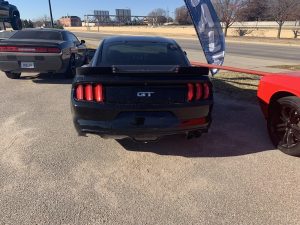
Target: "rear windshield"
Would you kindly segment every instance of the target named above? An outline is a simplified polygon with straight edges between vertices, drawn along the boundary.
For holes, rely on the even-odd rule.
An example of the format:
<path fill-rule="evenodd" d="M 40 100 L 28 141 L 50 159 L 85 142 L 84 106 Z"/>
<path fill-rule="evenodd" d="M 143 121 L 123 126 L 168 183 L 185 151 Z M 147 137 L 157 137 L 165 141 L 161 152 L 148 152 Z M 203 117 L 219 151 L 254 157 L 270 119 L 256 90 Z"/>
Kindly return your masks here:
<path fill-rule="evenodd" d="M 102 52 L 102 56 L 98 60 L 98 66 L 125 65 L 176 65 L 187 66 L 188 63 L 184 54 L 182 50 L 176 45 L 171 43 L 159 42 L 140 42 L 137 41 L 133 42 L 117 42 L 113 43 L 105 44 Z"/>
<path fill-rule="evenodd" d="M 3 31 L 1 32 L 0 33 L 0 39 L 7 39 L 14 35 L 16 32 L 14 31 Z"/>
<path fill-rule="evenodd" d="M 51 40 L 63 40 L 60 32 L 52 31 L 19 31 L 10 38 L 17 39 L 34 39 Z"/>

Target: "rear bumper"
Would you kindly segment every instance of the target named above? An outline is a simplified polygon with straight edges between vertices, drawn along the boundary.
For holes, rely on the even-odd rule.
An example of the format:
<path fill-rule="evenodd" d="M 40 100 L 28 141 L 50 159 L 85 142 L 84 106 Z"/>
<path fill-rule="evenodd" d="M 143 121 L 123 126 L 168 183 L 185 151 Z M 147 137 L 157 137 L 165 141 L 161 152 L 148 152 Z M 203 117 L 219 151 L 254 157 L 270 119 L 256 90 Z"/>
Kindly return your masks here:
<path fill-rule="evenodd" d="M 153 105 L 150 107 L 146 105 L 123 105 L 91 104 L 87 105 L 72 101 L 72 105 L 73 121 L 76 129 L 79 134 L 91 133 L 99 135 L 106 138 L 122 139 L 128 137 L 136 139 L 137 138 L 158 138 L 164 136 L 178 134 L 185 134 L 192 131 L 199 131 L 203 133 L 207 132 L 210 126 L 211 122 L 212 101 L 205 101 L 201 104 L 191 106 L 181 105 L 164 106 L 160 105 Z M 196 123 L 190 123 L 191 121 L 195 121 L 195 119 L 198 119 Z"/>
<path fill-rule="evenodd" d="M 47 54 L 34 54 L 34 55 L 27 53 L 22 54 L 18 55 L 11 53 L 1 53 L 0 56 L 0 70 L 6 72 L 23 73 L 21 72 L 38 73 L 46 73 L 50 72 L 55 73 L 60 73 L 64 72 L 67 68 L 69 60 L 63 58 L 62 54 L 53 54 L 55 53 Z M 33 62 L 35 68 L 29 69 L 27 69 L 21 68 L 21 62 Z"/>

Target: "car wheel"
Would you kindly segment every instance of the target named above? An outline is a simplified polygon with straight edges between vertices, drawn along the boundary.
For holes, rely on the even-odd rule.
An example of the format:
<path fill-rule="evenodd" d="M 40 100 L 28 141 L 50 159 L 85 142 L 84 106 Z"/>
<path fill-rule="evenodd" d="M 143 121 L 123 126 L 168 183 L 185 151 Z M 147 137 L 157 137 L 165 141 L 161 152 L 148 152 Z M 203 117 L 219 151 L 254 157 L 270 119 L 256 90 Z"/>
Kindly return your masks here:
<path fill-rule="evenodd" d="M 9 72 L 5 72 L 6 76 L 11 79 L 19 79 L 21 77 L 21 73 L 15 73 Z"/>
<path fill-rule="evenodd" d="M 22 28 L 22 22 L 19 16 L 17 15 L 13 15 L 12 22 L 11 20 L 11 25 L 14 30 L 21 30 Z"/>
<path fill-rule="evenodd" d="M 285 153 L 289 155 L 296 156 L 300 156 L 300 98 L 293 96 L 285 97 L 280 99 L 276 102 L 276 106 L 271 109 L 270 114 L 268 121 L 268 128 L 271 139 L 274 145 L 278 147 L 278 149 Z"/>
<path fill-rule="evenodd" d="M 74 77 L 76 73 L 76 62 L 75 57 L 73 54 L 70 58 L 69 64 L 66 72 L 65 73 L 65 77 L 68 78 L 74 78 Z"/>

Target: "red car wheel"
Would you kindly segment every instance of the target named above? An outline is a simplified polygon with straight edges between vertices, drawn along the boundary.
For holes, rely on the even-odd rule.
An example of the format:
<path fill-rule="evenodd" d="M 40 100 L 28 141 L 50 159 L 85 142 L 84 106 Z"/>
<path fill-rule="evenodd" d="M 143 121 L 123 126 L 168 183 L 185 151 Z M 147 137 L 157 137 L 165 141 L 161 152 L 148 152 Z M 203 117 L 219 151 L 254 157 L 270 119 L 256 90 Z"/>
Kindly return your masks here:
<path fill-rule="evenodd" d="M 286 97 L 282 98 L 277 101 L 277 105 L 270 112 L 270 116 L 268 122 L 268 128 L 270 136 L 274 144 L 278 149 L 287 154 L 294 156 L 300 156 L 300 98 L 293 96 L 289 96 L 291 97 Z"/>

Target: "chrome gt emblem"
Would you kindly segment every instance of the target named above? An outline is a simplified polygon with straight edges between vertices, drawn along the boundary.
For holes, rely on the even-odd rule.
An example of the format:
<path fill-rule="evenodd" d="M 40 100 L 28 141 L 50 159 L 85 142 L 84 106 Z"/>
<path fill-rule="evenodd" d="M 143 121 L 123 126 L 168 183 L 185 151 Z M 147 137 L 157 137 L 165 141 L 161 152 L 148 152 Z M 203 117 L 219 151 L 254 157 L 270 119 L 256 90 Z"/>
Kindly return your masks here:
<path fill-rule="evenodd" d="M 152 97 L 152 95 L 156 92 L 138 92 L 137 95 L 137 97 L 142 97 L 140 98 L 145 97 Z"/>

